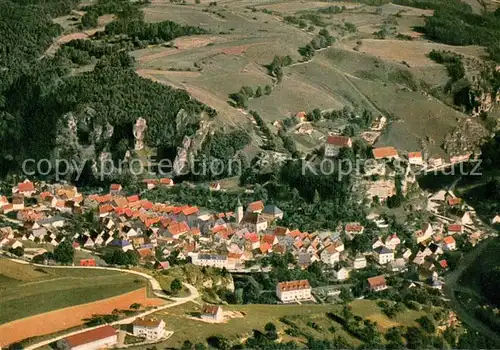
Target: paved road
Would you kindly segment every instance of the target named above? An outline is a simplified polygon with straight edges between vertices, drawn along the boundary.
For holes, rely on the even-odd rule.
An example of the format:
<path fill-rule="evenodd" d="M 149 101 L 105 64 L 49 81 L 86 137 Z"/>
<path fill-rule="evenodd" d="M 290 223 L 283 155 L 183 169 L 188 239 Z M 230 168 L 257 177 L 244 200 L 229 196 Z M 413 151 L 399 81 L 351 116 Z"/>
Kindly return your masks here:
<path fill-rule="evenodd" d="M 187 283 L 183 283 L 185 287 L 189 290 L 190 294 L 189 296 L 181 298 L 173 298 L 175 297 L 168 298 L 174 302 L 160 306 L 131 317 L 113 322 L 112 325 L 128 324 L 132 322 L 138 317 L 143 317 L 165 309 L 177 306 L 196 299 L 199 297 L 199 293 L 195 287 Z M 90 267 L 68 266 L 53 266 L 37 264 L 32 264 L 30 265 L 46 268 L 75 269 L 95 269 L 116 271 L 138 275 L 147 279 L 150 283 L 155 295 L 162 298 L 166 298 L 166 295 L 163 293 L 159 283 L 154 277 L 138 271 L 115 268 L 107 267 Z M 29 346 L 24 349 L 28 350 L 36 349 L 69 336 L 84 332 L 93 329 L 100 327 L 101 326 L 91 327 L 69 333 L 43 341 Z M 10 260 L 22 264 L 29 264 L 29 263 L 21 260 L 9 259 Z"/>
<path fill-rule="evenodd" d="M 458 285 L 461 276 L 466 269 L 479 257 L 481 253 L 495 238 L 491 238 L 481 242 L 469 252 L 465 254 L 460 261 L 459 265 L 456 269 L 445 276 L 445 285 L 443 290 L 449 299 L 453 309 L 457 312 L 460 320 L 476 331 L 500 343 L 500 335 L 495 332 L 479 320 L 475 318 L 475 316 L 463 307 L 456 297 L 455 292 L 457 291 L 464 290 L 462 286 Z"/>

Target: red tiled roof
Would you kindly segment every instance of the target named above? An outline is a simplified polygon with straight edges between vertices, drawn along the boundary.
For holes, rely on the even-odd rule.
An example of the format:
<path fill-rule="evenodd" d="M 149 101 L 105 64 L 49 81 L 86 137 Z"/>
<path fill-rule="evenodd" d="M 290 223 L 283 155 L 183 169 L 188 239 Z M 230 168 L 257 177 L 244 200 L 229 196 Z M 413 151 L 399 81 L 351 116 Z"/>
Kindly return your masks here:
<path fill-rule="evenodd" d="M 311 287 L 308 280 L 299 280 L 295 281 L 291 281 L 278 283 L 278 286 L 279 290 L 283 291 L 287 291 L 298 290 L 307 289 L 311 288 Z"/>
<path fill-rule="evenodd" d="M 266 253 L 267 252 L 271 249 L 271 245 L 269 243 L 263 242 L 260 246 L 260 248 L 259 248 L 262 253 Z"/>
<path fill-rule="evenodd" d="M 264 209 L 264 205 L 262 201 L 257 201 L 249 204 L 248 207 L 249 211 L 255 212 L 256 211 L 262 210 Z"/>
<path fill-rule="evenodd" d="M 253 243 L 259 242 L 259 236 L 254 232 L 250 233 L 246 233 L 245 235 L 245 239 L 248 240 Z"/>
<path fill-rule="evenodd" d="M 113 206 L 109 204 L 106 204 L 99 207 L 99 213 L 102 214 L 112 212 L 114 208 L 113 207 Z"/>
<path fill-rule="evenodd" d="M 422 153 L 420 152 L 409 152 L 408 154 L 408 158 L 411 159 L 418 158 L 422 158 Z"/>
<path fill-rule="evenodd" d="M 327 138 L 327 144 L 329 144 L 341 147 L 350 147 L 351 143 L 351 141 L 350 137 L 345 136 L 333 135 L 329 135 Z"/>
<path fill-rule="evenodd" d="M 169 178 L 163 178 L 159 180 L 160 184 L 166 184 L 168 185 L 173 184 L 173 180 Z"/>
<path fill-rule="evenodd" d="M 206 314 L 215 315 L 219 310 L 220 306 L 216 305 L 205 305 L 202 310 L 202 314 Z"/>
<path fill-rule="evenodd" d="M 168 228 L 169 232 L 174 236 L 187 233 L 190 230 L 189 227 L 185 221 L 177 223 L 171 224 Z"/>
<path fill-rule="evenodd" d="M 380 286 L 384 286 L 386 285 L 386 281 L 384 276 L 378 276 L 374 277 L 368 278 L 368 282 L 371 288 L 374 288 Z"/>
<path fill-rule="evenodd" d="M 182 212 L 185 216 L 187 216 L 195 214 L 199 212 L 199 209 L 196 207 L 187 207 L 189 208 L 185 208 Z"/>
<path fill-rule="evenodd" d="M 139 195 L 134 195 L 127 197 L 127 200 L 129 203 L 139 201 Z"/>
<path fill-rule="evenodd" d="M 453 232 L 462 232 L 462 225 L 458 224 L 450 224 L 452 225 L 448 225 L 448 231 Z"/>
<path fill-rule="evenodd" d="M 283 227 L 277 226 L 279 227 L 276 227 L 274 231 L 274 235 L 279 236 L 285 236 L 287 234 L 288 228 L 284 227 Z"/>
<path fill-rule="evenodd" d="M 346 232 L 359 232 L 363 231 L 364 227 L 361 224 L 357 223 L 349 223 L 351 224 L 346 224 L 345 229 Z"/>
<path fill-rule="evenodd" d="M 122 187 L 121 186 L 120 184 L 111 184 L 110 189 L 112 191 L 120 191 Z"/>
<path fill-rule="evenodd" d="M 462 201 L 461 198 L 449 198 L 448 201 L 448 205 L 452 206 L 461 204 Z"/>
<path fill-rule="evenodd" d="M 105 326 L 88 331 L 76 334 L 65 338 L 68 343 L 71 347 L 76 347 L 110 337 L 116 335 L 116 331 L 112 326 L 107 325 Z"/>
<path fill-rule="evenodd" d="M 440 266 L 443 268 L 447 268 L 448 266 L 447 260 L 443 259 L 444 260 L 439 261 Z"/>
<path fill-rule="evenodd" d="M 275 238 L 275 236 L 273 235 L 267 234 L 269 235 L 264 235 L 262 238 L 262 242 L 269 243 L 267 244 L 273 245 Z"/>
<path fill-rule="evenodd" d="M 380 159 L 390 157 L 394 157 L 398 156 L 398 151 L 393 147 L 379 147 L 381 148 L 377 148 L 373 149 L 373 155 L 375 159 Z"/>
<path fill-rule="evenodd" d="M 21 192 L 33 191 L 35 190 L 34 185 L 32 182 L 23 182 L 18 184 L 18 191 Z"/>
<path fill-rule="evenodd" d="M 447 236 L 443 238 L 443 242 L 447 245 L 450 245 L 455 243 L 456 242 L 454 238 L 452 237 L 454 236 Z"/>

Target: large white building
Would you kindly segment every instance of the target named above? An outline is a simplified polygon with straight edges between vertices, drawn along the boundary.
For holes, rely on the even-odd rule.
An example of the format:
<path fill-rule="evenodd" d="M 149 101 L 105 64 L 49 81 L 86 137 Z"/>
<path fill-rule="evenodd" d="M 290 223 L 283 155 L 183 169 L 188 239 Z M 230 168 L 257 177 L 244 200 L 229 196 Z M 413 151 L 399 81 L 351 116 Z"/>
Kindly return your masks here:
<path fill-rule="evenodd" d="M 230 261 L 226 255 L 213 254 L 201 253 L 194 253 L 190 255 L 192 259 L 192 264 L 200 266 L 206 266 L 219 268 L 234 269 L 235 267 L 234 261 Z"/>
<path fill-rule="evenodd" d="M 165 333 L 165 323 L 163 320 L 159 320 L 154 318 L 144 318 L 138 317 L 133 323 L 133 332 L 134 336 L 147 338 L 145 339 L 150 340 L 158 340 L 164 337 Z"/>
<path fill-rule="evenodd" d="M 311 287 L 308 280 L 298 280 L 296 281 L 291 281 L 278 283 L 276 289 L 276 294 L 279 300 L 283 302 L 291 302 L 299 300 L 306 300 L 311 299 Z"/>
<path fill-rule="evenodd" d="M 112 347 L 118 343 L 116 330 L 107 324 L 106 326 L 101 327 L 67 337 L 57 342 L 57 348 L 63 350 L 94 350 Z"/>

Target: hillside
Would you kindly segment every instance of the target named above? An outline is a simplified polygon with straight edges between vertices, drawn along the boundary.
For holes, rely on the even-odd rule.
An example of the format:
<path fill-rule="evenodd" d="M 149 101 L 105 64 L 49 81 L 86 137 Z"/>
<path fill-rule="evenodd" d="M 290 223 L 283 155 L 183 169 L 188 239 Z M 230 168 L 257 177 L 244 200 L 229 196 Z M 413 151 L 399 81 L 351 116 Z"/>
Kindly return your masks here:
<path fill-rule="evenodd" d="M 26 317 L 67 307 L 91 302 L 115 296 L 145 287 L 147 285 L 146 281 L 125 273 L 111 271 L 91 270 L 80 269 L 76 270 L 40 268 L 12 262 L 4 258 L 0 258 L 0 306 L 2 310 L 0 317 L 0 324 Z"/>

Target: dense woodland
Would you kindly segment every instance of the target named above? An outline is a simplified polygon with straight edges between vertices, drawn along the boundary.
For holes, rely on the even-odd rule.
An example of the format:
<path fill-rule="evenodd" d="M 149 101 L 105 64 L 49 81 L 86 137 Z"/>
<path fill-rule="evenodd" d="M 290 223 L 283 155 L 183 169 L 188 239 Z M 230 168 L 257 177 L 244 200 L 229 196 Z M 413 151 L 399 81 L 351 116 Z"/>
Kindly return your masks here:
<path fill-rule="evenodd" d="M 62 28 L 51 21 L 51 16 L 58 16 L 66 14 L 77 6 L 77 2 L 62 0 L 13 2 L 6 0 L 0 0 L 0 126 L 0 176 L 17 171 L 25 158 L 51 158 L 55 148 L 77 154 L 96 139 L 95 134 L 101 128 L 109 128 L 113 130 L 111 137 L 103 138 L 94 145 L 96 150 L 110 152 L 116 157 L 122 157 L 133 141 L 132 127 L 138 117 L 144 117 L 148 123 L 147 144 L 154 147 L 167 148 L 176 147 L 185 135 L 192 135 L 197 128 L 202 111 L 213 117 L 217 112 L 194 100 L 184 91 L 177 90 L 141 78 L 132 71 L 133 60 L 126 52 L 131 48 L 149 42 L 163 42 L 182 35 L 200 34 L 206 32 L 200 28 L 178 25 L 170 21 L 148 24 L 143 21 L 139 7 L 141 3 L 132 3 L 122 0 L 101 0 L 87 11 L 98 15 L 106 13 L 115 14 L 119 19 L 107 27 L 105 32 L 93 40 L 72 42 L 65 45 L 54 58 L 45 57 L 44 52 L 55 38 L 62 33 Z M 78 132 L 77 139 L 58 137 L 58 133 L 66 126 L 68 114 L 75 116 L 78 122 Z M 95 71 L 77 75 L 69 75 L 71 67 L 89 64 L 95 63 Z M 121 42 L 111 44 L 107 37 L 121 33 Z"/>

